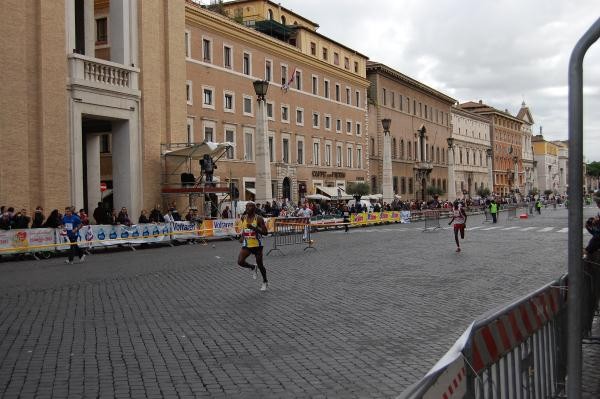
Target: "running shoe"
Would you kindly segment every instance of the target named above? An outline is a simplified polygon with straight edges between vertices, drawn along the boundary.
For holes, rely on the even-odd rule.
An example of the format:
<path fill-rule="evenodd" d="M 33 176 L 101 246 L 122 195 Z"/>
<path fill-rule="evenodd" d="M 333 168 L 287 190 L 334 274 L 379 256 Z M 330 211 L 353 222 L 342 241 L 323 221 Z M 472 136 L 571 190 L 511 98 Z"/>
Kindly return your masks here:
<path fill-rule="evenodd" d="M 456 252 L 461 252 L 461 248 L 460 247 L 456 249 Z"/>
<path fill-rule="evenodd" d="M 261 286 L 260 291 L 266 291 L 268 287 L 268 283 L 267 282 L 263 282 Z"/>
<path fill-rule="evenodd" d="M 83 254 L 79 259 L 79 263 L 84 263 L 85 259 L 87 255 L 85 254 Z"/>
<path fill-rule="evenodd" d="M 252 276 L 255 281 L 257 278 L 258 273 L 258 269 L 257 265 L 254 265 L 253 271 L 252 272 Z"/>

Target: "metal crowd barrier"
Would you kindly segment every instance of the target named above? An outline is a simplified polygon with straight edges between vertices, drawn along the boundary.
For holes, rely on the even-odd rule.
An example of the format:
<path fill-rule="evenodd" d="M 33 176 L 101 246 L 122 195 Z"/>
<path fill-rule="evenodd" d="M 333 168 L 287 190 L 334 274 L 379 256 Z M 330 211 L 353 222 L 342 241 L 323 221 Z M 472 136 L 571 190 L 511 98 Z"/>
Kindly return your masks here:
<path fill-rule="evenodd" d="M 312 246 L 310 218 L 300 217 L 292 217 L 290 218 L 275 218 L 274 225 L 274 231 L 272 235 L 273 239 L 273 248 L 268 251 L 267 255 L 274 251 L 281 251 L 280 247 L 292 245 L 301 245 L 305 244 L 304 250 L 309 249 L 317 249 Z"/>
<path fill-rule="evenodd" d="M 484 218 L 483 223 L 488 222 L 492 222 L 493 220 L 492 215 L 488 207 L 485 207 L 483 211 L 484 211 Z"/>
<path fill-rule="evenodd" d="M 507 209 L 507 220 L 515 219 L 517 216 L 517 207 L 515 206 L 509 206 Z"/>
<path fill-rule="evenodd" d="M 440 212 L 436 210 L 426 210 L 424 211 L 425 225 L 423 231 L 429 231 L 441 228 L 440 223 Z"/>
<path fill-rule="evenodd" d="M 432 398 L 473 398 L 477 399 L 500 398 L 547 398 L 556 397 L 564 392 L 566 371 L 567 292 L 566 287 L 566 278 L 562 277 L 510 305 L 491 312 L 472 323 L 452 348 L 423 378 L 400 395 L 401 399 Z"/>

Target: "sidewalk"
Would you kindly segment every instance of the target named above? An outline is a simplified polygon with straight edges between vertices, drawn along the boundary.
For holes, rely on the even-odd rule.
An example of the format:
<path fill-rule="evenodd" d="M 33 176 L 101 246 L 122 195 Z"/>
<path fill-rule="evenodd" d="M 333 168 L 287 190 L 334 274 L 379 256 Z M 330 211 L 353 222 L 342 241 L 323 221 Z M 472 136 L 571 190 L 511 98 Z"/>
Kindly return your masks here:
<path fill-rule="evenodd" d="M 593 399 L 600 398 L 600 317 L 596 316 L 592 330 L 592 336 L 597 337 L 596 342 L 584 343 L 582 346 L 582 399 Z"/>

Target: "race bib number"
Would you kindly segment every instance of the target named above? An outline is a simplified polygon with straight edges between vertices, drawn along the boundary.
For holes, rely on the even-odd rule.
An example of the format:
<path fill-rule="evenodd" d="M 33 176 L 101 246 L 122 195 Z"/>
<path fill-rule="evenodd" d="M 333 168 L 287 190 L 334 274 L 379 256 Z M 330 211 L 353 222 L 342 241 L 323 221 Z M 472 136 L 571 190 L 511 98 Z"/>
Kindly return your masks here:
<path fill-rule="evenodd" d="M 73 229 L 73 224 L 71 223 L 65 223 L 65 229 L 68 231 L 72 231 Z"/>

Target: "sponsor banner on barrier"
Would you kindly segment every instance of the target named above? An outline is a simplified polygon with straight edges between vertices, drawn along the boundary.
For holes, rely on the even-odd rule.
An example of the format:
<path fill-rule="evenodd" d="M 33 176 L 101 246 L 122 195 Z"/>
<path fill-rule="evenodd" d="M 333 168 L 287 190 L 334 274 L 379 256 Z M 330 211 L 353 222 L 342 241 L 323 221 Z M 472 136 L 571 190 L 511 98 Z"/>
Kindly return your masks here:
<path fill-rule="evenodd" d="M 14 230 L 0 231 L 0 254 L 6 254 L 26 252 L 35 252 L 52 251 L 55 249 L 52 245 L 55 241 L 54 229 L 50 228 L 42 228 L 38 229 L 18 229 Z M 36 248 L 38 246 L 46 246 L 48 247 Z"/>
<path fill-rule="evenodd" d="M 114 245 L 135 244 L 161 242 L 170 240 L 171 229 L 168 223 L 159 223 L 157 224 L 139 224 L 130 226 L 120 225 L 94 225 L 84 226 L 78 233 L 78 239 L 80 247 L 89 247 L 94 248 Z M 59 235 L 59 242 L 68 242 L 67 236 Z M 69 246 L 64 246 L 57 249 L 65 249 Z"/>
<path fill-rule="evenodd" d="M 222 237 L 233 236 L 237 235 L 236 228 L 236 223 L 241 223 L 241 220 L 231 219 L 219 219 L 215 220 L 209 220 L 205 221 L 204 226 L 206 236 L 215 237 Z"/>
<path fill-rule="evenodd" d="M 351 224 L 354 225 L 366 225 L 367 223 L 367 213 L 359 213 L 355 214 L 352 214 L 351 217 Z"/>
<path fill-rule="evenodd" d="M 183 221 L 177 221 L 172 223 L 172 233 L 173 231 L 172 239 L 185 240 L 198 238 L 198 237 L 203 232 L 199 232 L 197 226 L 195 222 Z"/>
<path fill-rule="evenodd" d="M 401 211 L 400 214 L 401 223 L 410 223 L 411 221 L 411 215 L 410 211 Z"/>
<path fill-rule="evenodd" d="M 367 214 L 367 220 L 368 224 L 373 224 L 380 223 L 380 212 L 372 212 Z"/>

